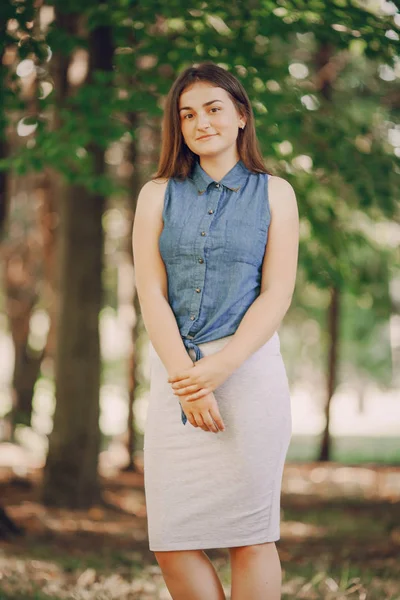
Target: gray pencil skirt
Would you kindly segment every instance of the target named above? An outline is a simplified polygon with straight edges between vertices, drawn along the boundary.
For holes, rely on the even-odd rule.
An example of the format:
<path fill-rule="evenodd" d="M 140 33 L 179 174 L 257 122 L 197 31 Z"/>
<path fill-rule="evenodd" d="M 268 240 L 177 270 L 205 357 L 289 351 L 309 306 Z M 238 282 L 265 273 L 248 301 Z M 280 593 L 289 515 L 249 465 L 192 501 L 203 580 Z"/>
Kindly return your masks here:
<path fill-rule="evenodd" d="M 280 500 L 283 469 L 292 431 L 289 385 L 280 350 L 279 337 L 277 331 L 265 344 L 254 353 L 214 392 L 225 426 L 225 432 L 212 433 L 192 426 L 189 422 L 182 424 L 178 397 L 173 394 L 165 367 L 150 343 L 151 372 L 149 405 L 146 419 L 144 442 L 144 478 L 150 551 L 226 548 L 277 541 L 280 537 Z M 221 349 L 232 336 L 229 336 L 199 345 L 204 355 L 210 355 Z M 189 350 L 190 356 L 194 360 L 194 350 Z"/>

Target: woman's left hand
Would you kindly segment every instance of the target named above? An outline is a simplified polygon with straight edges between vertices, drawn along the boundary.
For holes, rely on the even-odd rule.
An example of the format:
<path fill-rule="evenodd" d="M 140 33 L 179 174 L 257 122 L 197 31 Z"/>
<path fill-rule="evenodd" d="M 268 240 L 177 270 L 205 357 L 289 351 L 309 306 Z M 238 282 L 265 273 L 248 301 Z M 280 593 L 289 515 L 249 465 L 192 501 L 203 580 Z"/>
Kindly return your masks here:
<path fill-rule="evenodd" d="M 172 388 L 175 395 L 180 396 L 188 396 L 184 399 L 189 401 L 194 401 L 212 392 L 226 380 L 231 374 L 233 370 L 218 352 L 210 356 L 206 356 L 195 362 L 193 367 L 183 370 L 176 374 L 169 376 L 168 382 L 172 384 Z"/>

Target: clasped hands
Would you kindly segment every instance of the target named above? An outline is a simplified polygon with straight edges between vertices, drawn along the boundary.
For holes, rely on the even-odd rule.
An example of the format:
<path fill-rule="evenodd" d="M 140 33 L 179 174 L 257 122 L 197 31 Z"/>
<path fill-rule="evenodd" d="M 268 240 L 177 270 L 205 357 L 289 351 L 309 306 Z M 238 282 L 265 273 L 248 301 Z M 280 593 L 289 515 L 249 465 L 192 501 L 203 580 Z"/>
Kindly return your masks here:
<path fill-rule="evenodd" d="M 219 430 L 224 432 L 225 426 L 220 413 L 218 407 L 213 391 L 226 380 L 233 370 L 224 359 L 223 355 L 217 353 L 202 358 L 191 366 L 169 376 L 168 381 L 171 385 L 174 394 L 178 397 L 189 422 L 195 427 L 199 427 L 205 431 L 211 431 L 217 433 Z M 188 404 L 193 403 L 197 400 L 197 404 Z"/>
<path fill-rule="evenodd" d="M 194 363 L 192 367 L 187 368 L 168 377 L 168 381 L 171 385 L 174 394 L 178 396 L 185 396 L 185 401 L 192 402 L 201 398 L 212 392 L 226 380 L 233 370 L 218 352 L 212 355 L 203 357 Z"/>

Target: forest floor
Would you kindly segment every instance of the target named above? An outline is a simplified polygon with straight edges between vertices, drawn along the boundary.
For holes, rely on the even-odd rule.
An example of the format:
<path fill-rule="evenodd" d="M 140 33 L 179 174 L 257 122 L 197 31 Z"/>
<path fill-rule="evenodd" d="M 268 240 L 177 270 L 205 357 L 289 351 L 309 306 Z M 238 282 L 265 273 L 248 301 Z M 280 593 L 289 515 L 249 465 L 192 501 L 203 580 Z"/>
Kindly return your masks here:
<path fill-rule="evenodd" d="M 105 504 L 96 506 L 87 511 L 76 511 L 45 507 L 40 500 L 41 470 L 31 470 L 25 478 L 17 477 L 12 471 L 2 468 L 0 472 L 0 503 L 15 522 L 24 529 L 25 534 L 0 541 L 0 600 L 171 600 L 153 553 L 148 548 L 146 514 L 142 472 L 135 473 L 123 472 L 102 478 Z M 285 469 L 282 503 L 281 539 L 277 544 L 283 571 L 283 599 L 332 600 L 400 600 L 400 496 L 397 492 L 399 477 L 399 468 L 363 466 L 362 470 L 347 466 L 344 478 L 339 466 L 334 477 L 332 466 L 310 465 L 288 465 Z M 230 578 L 229 555 L 227 549 L 207 551 L 220 576 L 229 600 Z M 358 486 L 358 493 L 350 493 L 347 484 L 358 479 L 374 483 L 374 493 Z M 306 490 L 305 482 L 313 482 Z M 337 483 L 330 489 L 329 481 Z"/>

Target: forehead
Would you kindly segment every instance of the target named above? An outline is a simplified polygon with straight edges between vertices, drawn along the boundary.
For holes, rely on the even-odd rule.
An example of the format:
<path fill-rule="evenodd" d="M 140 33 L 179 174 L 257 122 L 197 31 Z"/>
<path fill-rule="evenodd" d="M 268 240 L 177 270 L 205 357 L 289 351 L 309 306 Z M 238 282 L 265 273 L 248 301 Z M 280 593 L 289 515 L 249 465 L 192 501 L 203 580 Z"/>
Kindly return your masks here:
<path fill-rule="evenodd" d="M 182 92 L 179 98 L 179 108 L 186 106 L 189 106 L 193 108 L 197 107 L 201 107 L 203 103 L 212 100 L 221 100 L 225 102 L 229 101 L 229 96 L 225 89 L 213 85 L 207 82 L 196 82 Z"/>

